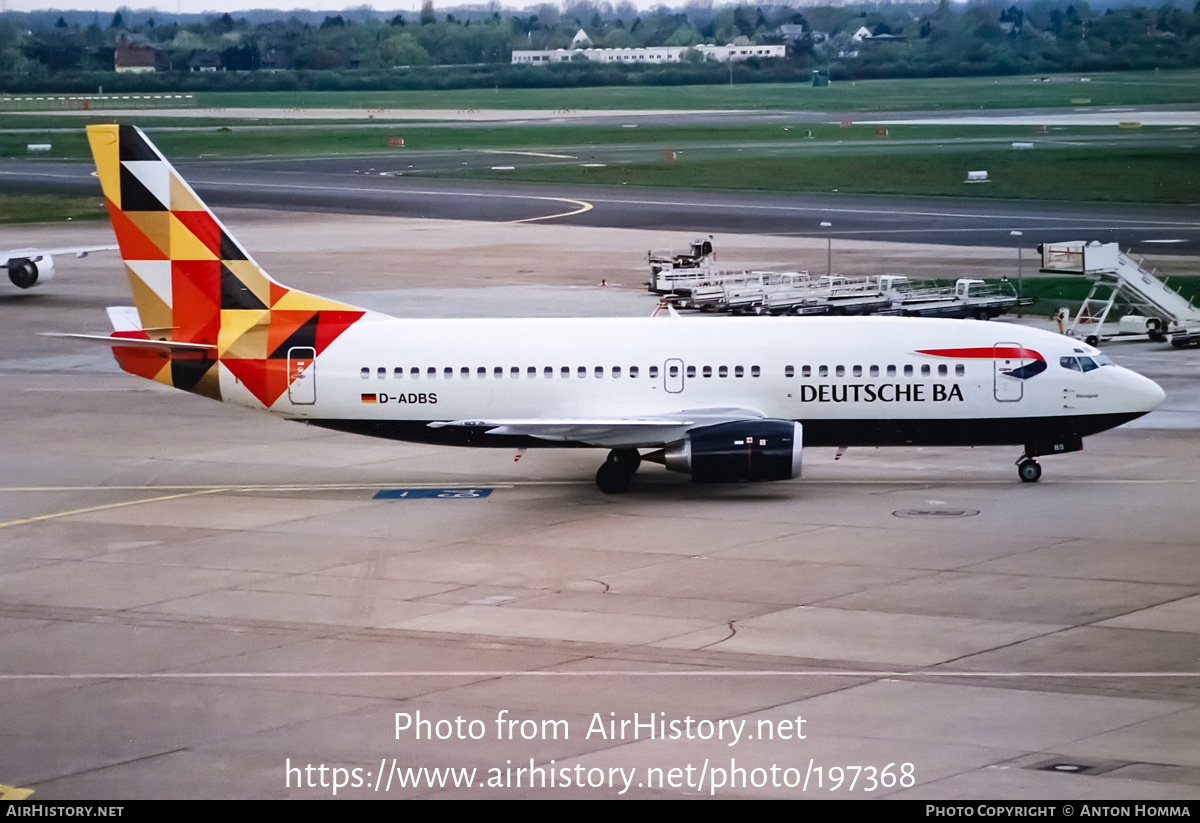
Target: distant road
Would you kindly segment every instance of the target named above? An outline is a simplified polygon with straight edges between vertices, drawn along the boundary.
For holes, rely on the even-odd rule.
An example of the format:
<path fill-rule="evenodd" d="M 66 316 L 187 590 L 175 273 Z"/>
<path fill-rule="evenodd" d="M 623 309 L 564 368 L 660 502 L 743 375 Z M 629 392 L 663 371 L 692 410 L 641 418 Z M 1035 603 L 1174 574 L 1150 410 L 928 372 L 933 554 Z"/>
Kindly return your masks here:
<path fill-rule="evenodd" d="M 176 164 L 198 193 L 213 205 L 505 222 L 549 219 L 575 225 L 653 229 L 700 233 L 758 233 L 825 237 L 821 222 L 830 222 L 832 237 L 942 245 L 1013 246 L 1012 231 L 1022 231 L 1022 245 L 1076 239 L 1118 242 L 1141 253 L 1200 254 L 1200 206 L 1083 203 L 813 194 L 658 190 L 617 187 L 577 187 L 422 179 L 392 172 L 377 158 L 335 158 L 316 160 L 250 160 L 233 163 L 189 162 Z M 0 160 L 0 191 L 53 191 L 101 195 L 90 162 Z M 495 154 L 472 161 L 498 164 Z"/>

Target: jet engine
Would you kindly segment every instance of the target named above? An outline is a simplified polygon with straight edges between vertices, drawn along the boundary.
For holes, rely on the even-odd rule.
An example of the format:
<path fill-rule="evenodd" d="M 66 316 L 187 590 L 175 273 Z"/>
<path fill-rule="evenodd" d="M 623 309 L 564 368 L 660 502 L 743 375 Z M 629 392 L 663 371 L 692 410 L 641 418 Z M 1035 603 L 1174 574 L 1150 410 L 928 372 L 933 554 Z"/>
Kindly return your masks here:
<path fill-rule="evenodd" d="M 5 265 L 8 271 L 9 280 L 17 287 L 23 289 L 28 289 L 52 279 L 54 275 L 54 266 L 52 257 L 48 256 L 33 258 L 10 258 Z"/>
<path fill-rule="evenodd" d="M 674 443 L 644 459 L 664 464 L 668 470 L 690 474 L 694 482 L 714 483 L 755 482 L 791 479 L 800 476 L 802 460 L 802 425 L 798 422 L 775 419 L 754 419 L 713 425 L 694 429 L 681 441 Z"/>

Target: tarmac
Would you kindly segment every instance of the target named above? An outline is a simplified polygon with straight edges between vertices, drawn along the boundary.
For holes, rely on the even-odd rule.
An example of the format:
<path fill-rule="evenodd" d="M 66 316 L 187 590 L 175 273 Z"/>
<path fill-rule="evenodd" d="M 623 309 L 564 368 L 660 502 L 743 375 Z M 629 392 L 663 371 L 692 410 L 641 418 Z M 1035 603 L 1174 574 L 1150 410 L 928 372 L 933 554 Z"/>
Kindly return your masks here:
<path fill-rule="evenodd" d="M 603 496 L 592 482 L 602 451 L 457 450 L 380 441 L 312 429 L 174 391 L 119 372 L 105 347 L 36 336 L 38 331 L 105 332 L 104 306 L 130 303 L 115 255 L 62 260 L 46 288 L 0 296 L 0 702 L 0 783 L 34 790 L 33 799 L 393 797 L 654 797 L 1195 800 L 1200 790 L 1200 568 L 1198 351 L 1119 341 L 1105 351 L 1168 389 L 1165 406 L 1132 425 L 1087 439 L 1083 452 L 1044 459 L 1041 483 L 1017 481 L 1014 448 L 806 450 L 804 478 L 770 485 L 702 486 L 646 465 L 627 495 Z M 686 244 L 690 236 L 623 230 L 226 211 L 221 217 L 267 269 L 289 285 L 407 316 L 650 314 L 655 300 L 643 287 L 646 248 Z M 722 264 L 821 266 L 824 241 L 733 236 L 722 247 Z M 107 225 L 6 231 L 1 246 L 107 242 Z M 876 246 L 846 250 L 846 266 L 922 259 L 919 248 Z M 940 248 L 936 257 L 988 264 L 986 250 Z"/>

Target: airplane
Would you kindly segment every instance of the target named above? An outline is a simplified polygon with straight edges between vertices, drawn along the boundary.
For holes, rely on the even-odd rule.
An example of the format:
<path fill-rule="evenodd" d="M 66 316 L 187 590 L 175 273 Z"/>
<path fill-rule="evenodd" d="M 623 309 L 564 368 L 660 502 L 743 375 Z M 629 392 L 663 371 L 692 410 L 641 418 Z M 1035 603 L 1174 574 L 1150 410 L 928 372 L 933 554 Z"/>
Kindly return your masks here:
<path fill-rule="evenodd" d="M 400 319 L 292 289 L 274 280 L 253 260 L 140 130 L 132 126 L 100 125 L 86 127 L 136 306 L 109 309 L 115 330 L 105 340 L 126 372 L 184 390 L 333 430 L 404 441 L 475 447 L 591 447 L 611 450 L 595 476 L 602 493 L 625 492 L 643 460 L 659 463 L 698 482 L 784 481 L 800 475 L 804 446 L 1022 446 L 1018 477 L 1032 483 L 1042 475 L 1037 457 L 1081 450 L 1083 437 L 1121 425 L 1157 408 L 1165 394 L 1155 382 L 1114 364 L 1095 348 L 1039 329 L 959 320 L 882 317 L 636 318 L 610 319 Z"/>
<path fill-rule="evenodd" d="M 81 259 L 94 252 L 114 251 L 120 248 L 116 245 L 54 248 L 46 249 L 30 248 L 0 251 L 0 268 L 7 269 L 9 279 L 16 288 L 26 290 L 43 284 L 54 278 L 55 273 L 53 255 L 73 255 Z"/>

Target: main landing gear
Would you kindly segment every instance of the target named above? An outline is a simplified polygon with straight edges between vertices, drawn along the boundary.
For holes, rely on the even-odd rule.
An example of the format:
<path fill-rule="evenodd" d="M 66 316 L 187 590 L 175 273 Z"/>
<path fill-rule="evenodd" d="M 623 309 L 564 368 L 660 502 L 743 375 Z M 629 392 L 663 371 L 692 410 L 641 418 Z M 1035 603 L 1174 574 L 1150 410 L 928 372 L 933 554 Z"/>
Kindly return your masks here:
<path fill-rule="evenodd" d="M 596 476 L 596 483 L 601 492 L 608 494 L 617 494 L 625 492 L 629 487 L 634 474 L 640 465 L 641 457 L 637 449 L 615 449 L 610 452 L 606 461 L 598 470 Z"/>
<path fill-rule="evenodd" d="M 1036 482 L 1040 479 L 1042 472 L 1040 464 L 1034 459 L 1024 454 L 1017 462 L 1018 472 L 1019 476 L 1022 481 L 1031 483 Z"/>

